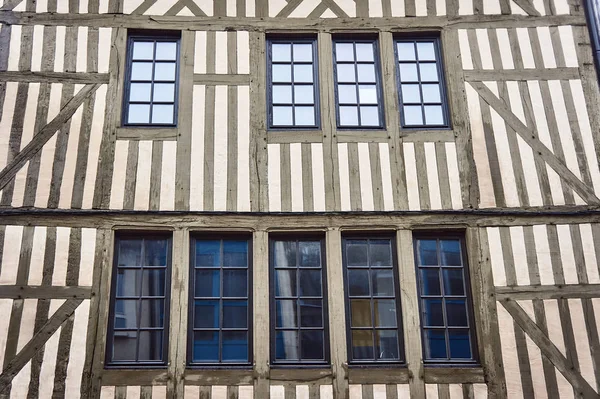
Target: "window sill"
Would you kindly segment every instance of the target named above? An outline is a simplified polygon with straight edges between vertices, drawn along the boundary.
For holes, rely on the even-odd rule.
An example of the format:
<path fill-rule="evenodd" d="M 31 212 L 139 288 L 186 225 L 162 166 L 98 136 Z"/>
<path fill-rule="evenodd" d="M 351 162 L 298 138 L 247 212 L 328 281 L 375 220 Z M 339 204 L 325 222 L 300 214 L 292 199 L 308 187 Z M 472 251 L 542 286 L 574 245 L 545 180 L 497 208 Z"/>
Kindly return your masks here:
<path fill-rule="evenodd" d="M 475 364 L 471 366 L 466 365 L 440 364 L 435 366 L 431 365 L 425 365 L 424 370 L 424 378 L 426 383 L 437 384 L 446 384 L 450 383 L 454 384 L 459 383 L 485 383 L 485 377 L 483 368 L 479 365 Z"/>
<path fill-rule="evenodd" d="M 354 384 L 405 384 L 409 383 L 409 372 L 405 364 L 391 365 L 387 364 L 383 365 L 374 364 L 372 365 L 350 365 L 348 369 L 348 375 L 349 383 Z"/>
<path fill-rule="evenodd" d="M 281 369 L 271 368 L 269 375 L 269 379 L 273 382 L 280 381 L 288 381 L 292 380 L 298 382 L 317 382 L 321 384 L 331 384 L 333 380 L 333 374 L 330 364 L 321 368 L 317 366 L 312 366 L 309 368 L 279 368 Z"/>
<path fill-rule="evenodd" d="M 116 129 L 116 135 L 118 140 L 132 140 L 136 141 L 143 140 L 172 141 L 176 141 L 179 134 L 179 131 L 177 127 L 157 127 L 149 126 L 145 127 L 135 126 L 124 126 Z"/>
<path fill-rule="evenodd" d="M 124 366 L 107 366 L 102 374 L 102 383 L 105 385 L 143 385 L 166 384 L 167 380 L 167 373 L 166 366 L 154 366 L 157 367 L 153 369 L 143 368 L 136 365 Z"/>

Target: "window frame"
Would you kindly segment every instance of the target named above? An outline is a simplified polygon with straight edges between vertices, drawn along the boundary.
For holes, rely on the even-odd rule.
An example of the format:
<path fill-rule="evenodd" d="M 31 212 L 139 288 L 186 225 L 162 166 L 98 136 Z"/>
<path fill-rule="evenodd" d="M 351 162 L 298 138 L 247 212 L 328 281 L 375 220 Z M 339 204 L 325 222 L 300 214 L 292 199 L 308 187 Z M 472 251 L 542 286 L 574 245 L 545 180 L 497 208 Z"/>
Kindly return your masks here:
<path fill-rule="evenodd" d="M 466 249 L 466 239 L 465 234 L 458 232 L 442 232 L 420 231 L 418 232 L 413 232 L 413 248 L 416 277 L 419 317 L 421 334 L 423 363 L 427 366 L 445 366 L 476 367 L 480 367 L 480 355 L 478 349 L 478 342 L 476 321 L 473 305 L 473 294 L 467 250 Z M 463 360 L 459 359 L 451 359 L 448 344 L 446 340 L 446 345 L 447 359 L 429 359 L 426 357 L 425 342 L 425 331 L 423 319 L 422 299 L 421 290 L 420 268 L 418 260 L 417 241 L 422 239 L 429 240 L 460 240 L 462 264 L 467 312 L 468 322 L 468 328 L 471 340 L 471 358 Z M 440 330 L 443 328 L 446 334 L 449 327 L 445 324 Z M 442 271 L 442 266 L 438 265 L 438 270 Z M 444 309 L 444 320 L 446 320 L 445 307 Z M 445 295 L 440 294 L 440 298 L 445 298 Z M 444 280 L 440 280 L 441 288 Z M 440 273 L 440 279 L 442 279 L 441 271 Z"/>
<path fill-rule="evenodd" d="M 168 365 L 169 334 L 170 320 L 171 288 L 173 237 L 171 232 L 145 231 L 129 231 L 125 230 L 115 232 L 113 243 L 113 258 L 110 295 L 109 302 L 105 357 L 105 369 L 166 369 Z M 163 361 L 116 361 L 112 360 L 115 314 L 119 251 L 118 252 L 119 242 L 123 239 L 159 239 L 167 241 L 167 264 L 165 268 L 165 292 L 164 299 L 165 303 L 163 319 L 164 326 L 163 327 L 162 351 Z M 137 328 L 138 334 L 141 328 L 138 324 Z M 139 270 L 144 270 L 141 266 Z"/>
<path fill-rule="evenodd" d="M 188 311 L 186 355 L 186 368 L 191 369 L 252 369 L 254 351 L 253 340 L 253 251 L 253 238 L 251 233 L 227 233 L 191 232 L 190 237 L 189 282 L 188 289 Z M 247 282 L 248 290 L 247 294 L 248 308 L 247 320 L 248 348 L 248 362 L 193 362 L 193 355 L 194 312 L 195 266 L 195 243 L 199 240 L 245 240 L 248 244 L 247 257 L 248 261 L 247 268 Z M 223 265 L 213 268 L 217 270 L 223 270 Z M 222 347 L 221 337 L 219 339 L 219 347 Z M 222 320 L 222 306 L 220 309 L 220 317 Z M 223 300 L 222 292 L 218 299 Z M 220 285 L 222 287 L 223 280 L 221 276 Z M 222 332 L 222 326 L 218 331 Z"/>
<path fill-rule="evenodd" d="M 178 124 L 180 71 L 181 43 L 181 33 L 177 31 L 140 31 L 134 30 L 129 33 L 127 37 L 126 60 L 121 117 L 121 126 L 125 128 L 131 127 L 146 128 L 176 128 Z M 133 46 L 135 41 L 140 42 L 175 42 L 177 46 L 175 64 L 175 78 L 173 82 L 174 86 L 173 117 L 173 123 L 152 123 L 151 119 L 152 107 L 154 103 L 152 96 L 155 83 L 154 76 L 150 82 L 152 86 L 149 103 L 150 105 L 149 123 L 128 123 L 129 116 L 130 94 L 132 81 L 131 77 L 133 60 Z M 153 66 L 156 62 L 156 46 L 155 46 L 152 61 Z M 172 83 L 169 80 L 165 83 Z"/>
<path fill-rule="evenodd" d="M 397 254 L 396 232 L 364 232 L 354 233 L 342 234 L 341 246 L 342 254 L 342 267 L 344 287 L 344 304 L 346 323 L 346 329 L 347 359 L 349 367 L 382 367 L 399 366 L 404 367 L 407 365 L 405 348 L 402 304 L 401 297 L 400 275 L 399 260 Z M 381 361 L 373 360 L 354 360 L 352 354 L 352 333 L 348 273 L 348 266 L 346 246 L 348 240 L 368 240 L 371 239 L 390 239 L 391 245 L 392 265 L 395 293 L 397 325 L 399 360 L 385 360 Z M 374 325 L 371 328 L 372 331 L 378 330 Z M 370 295 L 369 300 L 372 301 L 375 297 Z M 369 266 L 367 270 L 371 271 L 371 266 Z M 383 328 L 390 330 L 392 328 Z"/>
<path fill-rule="evenodd" d="M 393 36 L 394 55 L 396 75 L 395 77 L 398 96 L 398 111 L 400 115 L 400 129 L 409 131 L 422 130 L 452 130 L 452 125 L 449 100 L 449 95 L 447 86 L 445 68 L 441 38 L 439 33 L 413 33 L 409 34 L 397 34 Z M 435 62 L 439 79 L 438 83 L 440 86 L 440 99 L 444 123 L 439 125 L 428 125 L 424 124 L 418 125 L 406 125 L 405 120 L 405 114 L 403 110 L 402 86 L 400 76 L 400 61 L 398 51 L 398 42 L 411 42 L 415 43 L 422 42 L 429 42 L 434 41 L 435 58 Z M 417 67 L 419 79 L 417 83 L 422 97 L 422 91 L 421 87 L 423 83 L 420 78 L 420 73 Z M 422 109 L 423 122 L 425 122 L 424 110 Z M 422 101 L 419 106 L 423 107 L 426 104 Z M 415 64 L 419 65 L 416 59 Z"/>
<path fill-rule="evenodd" d="M 383 88 L 383 80 L 380 43 L 378 34 L 367 34 L 337 33 L 332 36 L 332 51 L 333 87 L 335 99 L 336 123 L 336 129 L 339 131 L 355 131 L 366 130 L 371 131 L 386 130 L 385 103 Z M 379 121 L 379 125 L 375 126 L 365 126 L 361 125 L 351 126 L 342 126 L 340 123 L 340 107 L 338 86 L 339 86 L 337 70 L 338 61 L 337 60 L 337 43 L 373 43 L 374 55 L 375 83 L 377 94 L 377 102 Z M 360 100 L 357 92 L 357 104 L 358 120 L 360 121 Z M 357 72 L 356 67 L 360 62 L 356 60 L 356 51 L 353 63 L 355 67 L 355 73 Z M 358 87 L 358 74 L 356 74 L 356 81 L 353 86 Z M 350 64 L 348 60 L 341 63 Z M 373 104 L 365 104 L 369 107 Z"/>
<path fill-rule="evenodd" d="M 278 233 L 274 234 L 269 234 L 269 259 L 268 263 L 269 271 L 269 344 L 270 364 L 272 368 L 328 368 L 331 364 L 330 343 L 329 320 L 328 294 L 327 277 L 326 239 L 324 235 L 316 233 L 301 233 L 297 234 L 289 233 Z M 322 361 L 316 360 L 299 360 L 289 361 L 276 359 L 276 310 L 275 285 L 274 246 L 274 241 L 319 241 L 321 248 L 322 297 L 323 305 L 323 344 L 324 358 Z M 300 331 L 302 327 L 298 326 L 296 330 Z M 299 269 L 298 264 L 295 269 Z"/>
<path fill-rule="evenodd" d="M 303 35 L 285 34 L 267 34 L 266 39 L 266 90 L 267 128 L 268 131 L 296 131 L 317 130 L 321 130 L 320 92 L 319 79 L 318 38 L 313 34 Z M 273 86 L 278 86 L 272 82 L 272 68 L 273 64 L 272 57 L 272 45 L 277 43 L 286 44 L 311 44 L 313 60 L 312 64 L 313 76 L 313 97 L 315 125 L 275 125 L 273 122 L 273 97 L 272 92 Z M 294 97 L 293 88 L 295 87 L 293 75 L 293 57 L 288 64 L 281 62 L 281 64 L 290 65 L 292 70 L 292 75 L 290 85 L 292 89 L 292 97 Z M 302 106 L 302 104 L 294 104 L 290 105 L 292 108 L 292 118 L 295 119 L 294 111 L 297 106 Z M 300 84 L 300 86 L 305 86 L 309 84 Z M 281 86 L 288 86 L 287 84 Z"/>

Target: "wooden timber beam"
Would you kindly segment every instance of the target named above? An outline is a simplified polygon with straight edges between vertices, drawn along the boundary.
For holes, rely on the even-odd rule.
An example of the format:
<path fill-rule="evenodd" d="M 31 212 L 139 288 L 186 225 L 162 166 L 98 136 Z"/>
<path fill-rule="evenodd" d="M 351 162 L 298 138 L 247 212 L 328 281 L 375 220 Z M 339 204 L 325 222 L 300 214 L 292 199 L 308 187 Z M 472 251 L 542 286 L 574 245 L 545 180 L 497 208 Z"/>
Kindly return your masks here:
<path fill-rule="evenodd" d="M 250 74 L 193 74 L 193 83 L 200 85 L 250 85 Z"/>
<path fill-rule="evenodd" d="M 539 16 L 541 15 L 537 9 L 536 10 L 531 0 L 513 0 L 518 6 L 530 16 Z"/>
<path fill-rule="evenodd" d="M 509 299 L 505 299 L 500 302 L 513 318 L 517 324 L 531 339 L 540 349 L 542 353 L 561 373 L 574 388 L 580 396 L 585 399 L 600 398 L 600 397 L 578 371 L 573 368 L 573 366 L 554 344 L 521 307 L 517 302 Z"/>
<path fill-rule="evenodd" d="M 54 72 L 10 71 L 2 71 L 0 74 L 0 82 L 21 82 L 60 83 L 87 84 L 102 83 L 108 83 L 108 74 L 104 73 L 92 73 Z"/>
<path fill-rule="evenodd" d="M 580 79 L 580 75 L 579 68 L 569 67 L 560 67 L 558 68 L 519 69 L 505 70 L 465 70 L 464 73 L 465 80 L 470 82 L 493 81 L 516 81 L 539 80 L 561 80 Z"/>
<path fill-rule="evenodd" d="M 570 284 L 568 285 L 540 285 L 496 287 L 495 289 L 498 300 L 505 299 L 521 300 L 544 299 L 579 298 L 600 298 L 600 284 Z"/>
<path fill-rule="evenodd" d="M 81 89 L 74 97 L 69 100 L 54 119 L 37 132 L 29 143 L 12 160 L 0 173 L 0 189 L 4 188 L 15 176 L 22 166 L 34 156 L 37 152 L 41 150 L 44 145 L 73 115 L 82 103 L 92 94 L 97 90 L 100 84 L 88 84 Z"/>
<path fill-rule="evenodd" d="M 91 297 L 91 287 L 81 286 L 35 286 L 13 285 L 2 285 L 0 291 L 0 298 L 15 299 L 33 298 L 44 299 L 87 299 Z"/>
<path fill-rule="evenodd" d="M 478 93 L 504 120 L 511 128 L 506 132 L 509 134 L 518 134 L 532 149 L 535 156 L 539 156 L 543 160 L 585 201 L 589 204 L 599 204 L 600 200 L 595 194 L 593 188 L 587 185 L 583 182 L 545 145 L 539 139 L 536 131 L 526 125 L 506 106 L 504 102 L 500 99 L 482 82 L 470 82 L 471 85 Z"/>

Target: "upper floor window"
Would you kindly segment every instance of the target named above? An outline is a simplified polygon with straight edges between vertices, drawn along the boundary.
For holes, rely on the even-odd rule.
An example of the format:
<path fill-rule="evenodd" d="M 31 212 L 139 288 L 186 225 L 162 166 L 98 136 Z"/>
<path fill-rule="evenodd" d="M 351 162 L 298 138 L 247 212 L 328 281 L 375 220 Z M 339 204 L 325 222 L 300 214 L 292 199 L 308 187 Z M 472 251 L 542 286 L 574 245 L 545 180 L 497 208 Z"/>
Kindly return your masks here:
<path fill-rule="evenodd" d="M 430 38 L 420 37 L 418 38 L 400 38 L 396 40 L 396 55 L 398 63 L 398 73 L 401 122 L 403 128 L 443 128 L 449 126 L 448 110 L 444 83 L 439 40 L 438 38 Z"/>
<path fill-rule="evenodd" d="M 124 96 L 123 125 L 146 126 L 175 126 L 177 115 L 177 101 L 179 42 L 179 37 L 171 34 L 163 34 L 159 36 L 141 36 L 133 35 L 128 37 L 128 48 L 126 78 Z"/>
<path fill-rule="evenodd" d="M 282 39 L 273 38 L 268 40 L 268 85 L 267 100 L 268 106 L 269 128 L 273 129 L 282 128 L 319 128 L 319 99 L 317 65 L 317 52 L 316 39 L 306 38 Z"/>
<path fill-rule="evenodd" d="M 109 323 L 107 338 L 107 365 L 165 366 L 167 357 L 168 317 L 170 284 L 171 242 L 169 237 L 158 235 L 118 235 L 116 240 Z"/>
<path fill-rule="evenodd" d="M 378 53 L 378 41 L 374 39 L 344 39 L 340 38 L 334 40 L 334 72 L 337 110 L 337 128 L 382 128 L 384 124 L 384 119 L 379 60 Z"/>

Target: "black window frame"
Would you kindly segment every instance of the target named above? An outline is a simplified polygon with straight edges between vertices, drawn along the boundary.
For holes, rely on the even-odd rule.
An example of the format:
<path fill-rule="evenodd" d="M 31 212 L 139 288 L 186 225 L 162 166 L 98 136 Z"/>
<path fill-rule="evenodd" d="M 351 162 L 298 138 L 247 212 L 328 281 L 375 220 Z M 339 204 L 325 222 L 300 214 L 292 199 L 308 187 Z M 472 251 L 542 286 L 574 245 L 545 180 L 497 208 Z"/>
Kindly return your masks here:
<path fill-rule="evenodd" d="M 324 235 L 320 234 L 303 233 L 297 234 L 287 233 L 269 234 L 269 311 L 270 315 L 269 320 L 270 341 L 269 345 L 270 349 L 271 366 L 275 368 L 329 368 L 331 363 L 330 346 L 329 317 L 327 279 L 326 242 Z M 321 248 L 321 260 L 322 284 L 323 318 L 323 348 L 324 358 L 322 361 L 316 360 L 277 360 L 276 355 L 276 312 L 274 250 L 274 241 L 319 241 Z M 300 298 L 300 294 L 298 289 L 299 279 L 297 279 L 297 293 L 296 297 Z M 299 323 L 296 330 L 301 331 L 302 329 Z M 296 270 L 300 270 L 299 265 L 296 265 Z M 315 266 L 308 269 L 316 270 Z"/>
<path fill-rule="evenodd" d="M 475 325 L 476 321 L 474 316 L 473 299 L 465 235 L 459 232 L 413 232 L 413 245 L 415 268 L 416 273 L 419 316 L 421 333 L 423 361 L 425 365 L 457 366 L 466 367 L 472 366 L 475 367 L 480 365 L 480 358 L 478 348 L 478 343 L 477 330 Z M 438 259 L 439 261 L 439 240 L 458 240 L 461 248 L 461 253 L 463 276 L 468 323 L 471 345 L 471 359 L 450 358 L 448 334 L 448 327 L 446 319 L 446 312 L 444 304 L 444 326 L 439 328 L 435 327 L 430 329 L 444 329 L 446 338 L 446 347 L 447 359 L 435 358 L 428 358 L 426 355 L 425 328 L 424 326 L 420 270 L 418 256 L 417 240 L 437 240 Z M 438 265 L 437 269 L 440 270 L 440 293 L 439 297 L 446 298 L 444 294 L 444 285 L 442 271 L 442 266 Z M 435 268 L 430 265 L 424 267 Z M 467 329 L 465 328 L 457 327 L 457 329 Z"/>
<path fill-rule="evenodd" d="M 396 78 L 396 84 L 398 92 L 398 104 L 400 116 L 400 126 L 402 130 L 447 130 L 452 129 L 451 115 L 449 106 L 447 85 L 445 77 L 445 70 L 441 39 L 439 34 L 423 33 L 424 34 L 395 35 L 393 40 L 395 60 Z M 425 117 L 424 106 L 428 104 L 423 101 L 422 94 L 422 84 L 428 82 L 422 82 L 419 69 L 417 66 L 418 81 L 410 83 L 413 84 L 418 84 L 421 97 L 421 103 L 409 103 L 406 105 L 421 105 L 421 110 L 423 123 L 420 125 L 406 125 L 405 120 L 405 114 L 403 110 L 404 105 L 402 95 L 402 86 L 399 65 L 402 63 L 419 65 L 418 55 L 415 47 L 415 61 L 400 61 L 398 51 L 398 42 L 410 42 L 415 43 L 422 42 L 433 42 L 436 60 L 435 61 L 438 77 L 438 83 L 440 87 L 440 99 L 444 124 L 430 125 L 425 124 Z M 431 60 L 426 63 L 433 63 Z M 438 103 L 431 103 L 437 106 Z"/>
<path fill-rule="evenodd" d="M 406 360 L 403 319 L 401 296 L 399 261 L 397 254 L 396 234 L 391 232 L 362 232 L 358 233 L 350 233 L 342 235 L 342 266 L 344 285 L 344 299 L 346 323 L 346 339 L 348 359 L 349 366 L 364 367 L 375 367 L 406 366 Z M 385 239 L 389 239 L 391 244 L 392 266 L 395 295 L 397 323 L 396 329 L 398 336 L 398 351 L 399 359 L 395 360 L 366 360 L 362 359 L 354 360 L 352 354 L 352 338 L 351 313 L 348 274 L 348 265 L 346 249 L 348 240 L 372 240 Z M 375 297 L 371 293 L 368 298 L 371 302 Z M 372 325 L 371 329 L 373 332 L 377 331 L 377 327 Z M 371 266 L 361 268 L 364 270 L 371 270 Z M 391 330 L 394 328 L 383 327 L 382 330 Z M 375 343 L 375 333 L 372 341 Z M 389 299 L 385 297 L 382 299 Z"/>
<path fill-rule="evenodd" d="M 190 369 L 247 369 L 252 368 L 253 360 L 253 277 L 253 246 L 252 235 L 249 233 L 221 233 L 193 232 L 190 236 L 190 253 L 188 309 L 188 322 L 186 367 Z M 218 241 L 236 240 L 234 241 L 245 240 L 247 244 L 247 297 L 248 309 L 247 320 L 248 354 L 248 361 L 244 362 L 194 362 L 193 358 L 194 326 L 195 276 L 195 253 L 196 247 L 195 243 L 199 240 Z M 221 357 L 222 343 L 221 334 L 223 330 L 221 325 L 218 330 L 219 334 L 219 357 Z M 221 289 L 220 296 L 215 298 L 222 301 L 223 297 L 222 293 L 223 280 L 221 275 L 220 282 Z M 222 326 L 222 318 L 223 307 L 220 305 L 220 315 L 219 322 Z M 223 264 L 219 266 L 211 269 L 224 270 Z M 240 269 L 236 267 L 231 269 Z"/>
<path fill-rule="evenodd" d="M 276 34 L 268 34 L 266 38 L 266 52 L 267 62 L 266 67 L 267 91 L 266 95 L 267 103 L 267 130 L 276 131 L 296 131 L 317 130 L 321 129 L 320 93 L 319 82 L 319 74 L 318 43 L 316 35 L 298 35 L 288 34 L 284 35 Z M 296 104 L 294 90 L 295 85 L 304 86 L 308 86 L 312 83 L 303 82 L 299 84 L 294 82 L 293 69 L 294 62 L 293 57 L 293 44 L 312 44 L 313 96 L 313 101 L 315 125 L 275 125 L 273 122 L 273 97 L 272 93 L 273 87 L 279 85 L 272 82 L 272 68 L 273 64 L 272 55 L 272 44 L 292 44 L 292 50 L 291 57 L 289 62 L 275 62 L 275 64 L 287 65 L 291 65 L 291 83 L 281 83 L 280 86 L 290 86 L 292 89 L 292 105 L 292 121 L 295 122 L 295 107 L 310 106 L 310 104 Z M 311 64 L 308 62 L 297 62 L 303 65 Z"/>
<path fill-rule="evenodd" d="M 385 106 L 383 90 L 383 84 L 380 42 L 377 34 L 345 34 L 335 34 L 332 38 L 333 63 L 332 67 L 334 80 L 333 85 L 335 99 L 336 117 L 336 126 L 337 130 L 347 130 L 351 131 L 360 130 L 386 130 Z M 356 61 L 356 46 L 354 46 L 354 60 L 352 63 L 355 67 L 355 73 L 356 81 L 354 82 L 357 92 L 357 116 L 359 124 L 355 126 L 342 126 L 340 120 L 340 104 L 339 100 L 337 68 L 338 63 L 337 58 L 337 43 L 372 43 L 374 51 L 374 58 L 373 63 L 375 71 L 375 83 L 377 94 L 377 102 L 379 121 L 379 125 L 361 125 L 360 108 L 360 100 L 358 92 L 358 88 L 359 84 L 358 80 L 357 65 L 361 63 L 366 64 L 371 64 L 371 62 L 361 61 Z M 342 61 L 341 64 L 352 64 L 348 61 Z M 366 106 L 373 106 L 373 104 L 366 104 Z M 350 85 L 350 83 L 341 83 L 345 84 Z"/>
<path fill-rule="evenodd" d="M 180 77 L 181 35 L 180 31 L 154 31 L 136 30 L 129 33 L 127 39 L 126 64 L 123 97 L 121 126 L 126 127 L 161 128 L 177 127 L 178 123 L 178 101 Z M 142 82 L 151 84 L 150 100 L 147 102 L 140 102 L 134 101 L 133 103 L 149 104 L 150 108 L 149 113 L 149 123 L 129 123 L 129 105 L 133 102 L 129 101 L 132 82 L 135 83 L 138 81 L 132 81 L 131 77 L 133 60 L 133 48 L 134 42 L 176 42 L 175 76 L 174 81 L 154 81 L 154 66 L 157 62 L 156 57 L 156 44 L 154 47 L 154 54 L 151 61 L 153 65 L 153 75 L 151 80 Z M 154 103 L 161 104 L 173 104 L 173 123 L 152 123 L 152 109 Z M 157 83 L 170 83 L 174 84 L 174 98 L 173 102 L 153 101 L 154 85 Z M 172 63 L 172 61 L 164 61 L 164 63 Z"/>
<path fill-rule="evenodd" d="M 115 368 L 122 369 L 149 369 L 163 369 L 167 368 L 168 360 L 170 308 L 173 237 L 171 232 L 124 231 L 115 232 L 113 250 L 113 259 L 109 305 L 105 357 L 105 369 L 111 369 Z M 167 241 L 167 264 L 165 268 L 165 286 L 162 346 L 162 361 L 116 361 L 112 360 L 115 315 L 119 252 L 118 250 L 120 241 L 129 239 L 158 239 Z M 139 332 L 141 328 L 138 321 L 137 325 L 138 337 L 136 345 L 139 345 Z M 143 272 L 143 264 L 140 268 Z M 136 348 L 136 358 L 138 351 Z M 142 295 L 140 292 L 140 299 Z"/>

